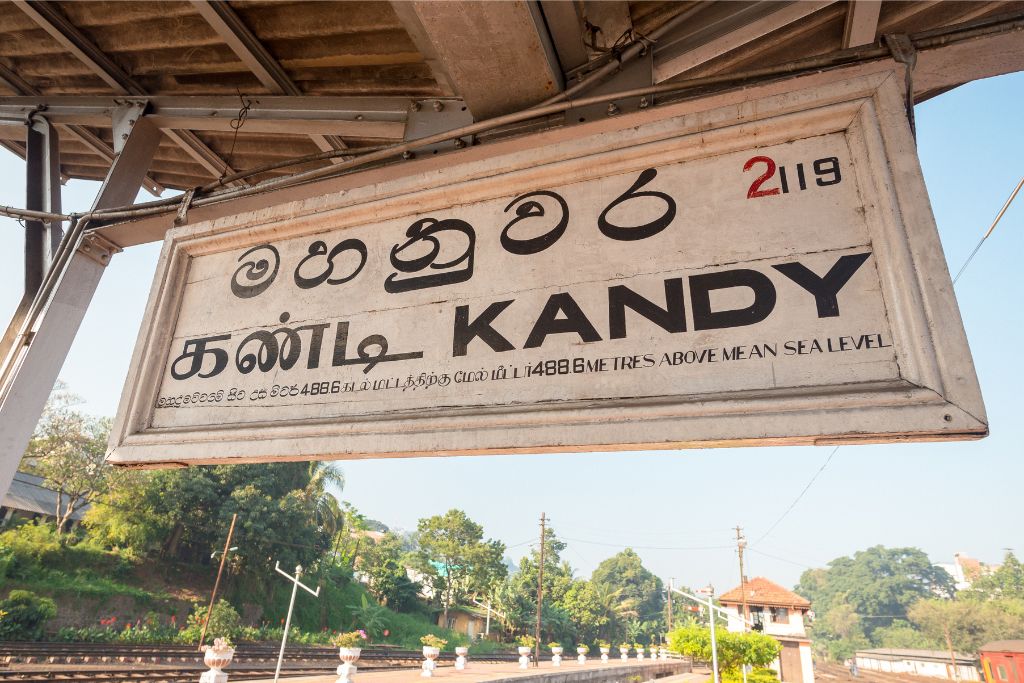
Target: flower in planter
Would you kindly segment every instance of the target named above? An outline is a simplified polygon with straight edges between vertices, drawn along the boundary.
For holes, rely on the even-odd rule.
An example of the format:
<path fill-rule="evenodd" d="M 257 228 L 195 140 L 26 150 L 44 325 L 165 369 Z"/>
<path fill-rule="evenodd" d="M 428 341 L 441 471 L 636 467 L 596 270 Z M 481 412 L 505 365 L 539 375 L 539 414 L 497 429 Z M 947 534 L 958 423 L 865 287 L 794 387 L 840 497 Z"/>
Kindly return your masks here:
<path fill-rule="evenodd" d="M 223 637 L 214 639 L 213 646 L 207 646 L 207 648 L 218 654 L 227 652 L 233 649 L 233 645 L 228 637 Z"/>
<path fill-rule="evenodd" d="M 548 644 L 548 648 L 553 650 L 553 649 L 561 647 L 560 643 L 556 642 L 552 642 Z"/>
<path fill-rule="evenodd" d="M 577 651 L 583 654 L 585 654 L 589 653 L 589 646 L 585 645 L 586 644 L 582 644 L 577 646 Z"/>
<path fill-rule="evenodd" d="M 428 634 L 420 638 L 420 642 L 425 646 L 441 649 L 449 642 L 433 634 Z"/>
<path fill-rule="evenodd" d="M 334 636 L 331 641 L 334 646 L 347 649 L 356 648 L 361 646 L 362 641 L 366 640 L 366 635 L 363 629 L 349 632 L 341 633 Z"/>

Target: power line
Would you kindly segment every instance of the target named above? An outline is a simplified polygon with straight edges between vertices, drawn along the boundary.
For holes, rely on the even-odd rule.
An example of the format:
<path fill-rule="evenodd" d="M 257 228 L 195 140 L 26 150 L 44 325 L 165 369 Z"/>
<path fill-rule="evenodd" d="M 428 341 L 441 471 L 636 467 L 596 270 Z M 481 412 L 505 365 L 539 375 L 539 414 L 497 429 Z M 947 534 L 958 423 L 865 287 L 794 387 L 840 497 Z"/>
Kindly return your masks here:
<path fill-rule="evenodd" d="M 815 567 L 801 562 L 763 552 L 754 548 L 747 548 L 751 551 L 766 557 L 798 566 L 808 569 L 814 569 Z"/>
<path fill-rule="evenodd" d="M 1022 177 L 996 216 L 988 230 L 980 240 L 965 261 L 956 275 L 953 279 L 953 284 L 957 284 L 956 283 L 979 251 L 984 242 L 990 237 L 999 222 L 1024 185 L 1024 177 Z"/>
<path fill-rule="evenodd" d="M 602 541 L 587 541 L 583 539 L 571 539 L 566 536 L 559 537 L 563 541 L 570 541 L 574 543 L 581 543 L 593 546 L 603 546 L 607 548 L 632 548 L 635 550 L 721 550 L 732 547 L 731 545 L 725 546 L 636 546 L 632 544 L 612 543 L 606 543 Z"/>
<path fill-rule="evenodd" d="M 794 508 L 811 487 L 818 477 L 827 467 L 836 453 L 841 447 L 837 445 L 832 450 L 822 465 L 812 477 L 804 488 L 800 493 L 775 522 L 771 525 L 765 533 L 755 541 L 752 545 L 758 544 L 771 534 L 774 529 L 783 521 Z"/>

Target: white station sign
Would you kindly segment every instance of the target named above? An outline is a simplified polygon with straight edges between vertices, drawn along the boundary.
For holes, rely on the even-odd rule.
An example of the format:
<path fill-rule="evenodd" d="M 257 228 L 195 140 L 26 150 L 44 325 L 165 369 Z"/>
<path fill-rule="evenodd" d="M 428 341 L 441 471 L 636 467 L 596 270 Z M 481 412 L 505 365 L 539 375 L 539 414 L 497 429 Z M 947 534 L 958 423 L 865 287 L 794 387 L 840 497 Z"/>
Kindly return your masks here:
<path fill-rule="evenodd" d="M 112 462 L 130 464 L 654 448 L 686 446 L 976 438 L 987 433 L 984 409 L 900 98 L 899 78 L 887 72 L 772 94 L 723 97 L 580 127 L 555 144 L 537 135 L 490 159 L 450 156 L 449 166 L 418 172 L 415 163 L 395 169 L 393 179 L 230 219 L 174 229 L 168 235 L 112 440 Z"/>

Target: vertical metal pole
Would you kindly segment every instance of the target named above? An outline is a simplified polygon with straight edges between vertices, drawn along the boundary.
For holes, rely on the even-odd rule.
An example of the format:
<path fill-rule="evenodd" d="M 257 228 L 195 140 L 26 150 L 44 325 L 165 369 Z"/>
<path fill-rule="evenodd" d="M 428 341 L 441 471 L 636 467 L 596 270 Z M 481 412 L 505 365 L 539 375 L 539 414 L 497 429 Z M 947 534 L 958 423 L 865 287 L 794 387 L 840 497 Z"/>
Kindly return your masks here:
<path fill-rule="evenodd" d="M 485 636 L 489 636 L 489 630 L 491 615 L 491 602 L 488 598 L 486 609 Z"/>
<path fill-rule="evenodd" d="M 540 520 L 540 559 L 538 569 L 538 579 L 537 610 L 535 632 L 535 657 L 534 666 L 539 668 L 539 655 L 541 632 L 541 619 L 543 595 L 543 575 L 545 551 L 545 531 L 546 517 L 543 511 Z"/>
<path fill-rule="evenodd" d="M 300 578 L 302 573 L 302 566 L 296 566 L 296 571 L 293 583 L 293 587 L 286 619 L 283 636 L 274 678 L 275 683 L 279 680 L 279 676 L 288 635 L 290 627 L 290 622 Z"/>
<path fill-rule="evenodd" d="M 719 683 L 717 647 L 715 616 L 715 609 L 713 603 L 713 587 L 709 586 L 708 606 L 709 610 L 710 624 L 711 647 L 712 653 L 712 663 L 713 683 Z"/>
<path fill-rule="evenodd" d="M 26 208 L 34 210 L 59 213 L 61 209 L 59 140 L 56 128 L 44 117 L 35 114 L 31 119 L 26 132 Z M 38 292 L 63 234 L 60 222 L 48 223 L 40 221 L 26 221 L 25 242 L 25 294 L 31 298 Z"/>
<path fill-rule="evenodd" d="M 230 545 L 238 513 L 234 513 L 232 518 L 229 529 L 213 590 L 211 594 L 211 600 L 204 622 L 201 638 L 199 642 L 199 649 L 202 653 L 205 639 L 214 604 L 215 598 Z"/>

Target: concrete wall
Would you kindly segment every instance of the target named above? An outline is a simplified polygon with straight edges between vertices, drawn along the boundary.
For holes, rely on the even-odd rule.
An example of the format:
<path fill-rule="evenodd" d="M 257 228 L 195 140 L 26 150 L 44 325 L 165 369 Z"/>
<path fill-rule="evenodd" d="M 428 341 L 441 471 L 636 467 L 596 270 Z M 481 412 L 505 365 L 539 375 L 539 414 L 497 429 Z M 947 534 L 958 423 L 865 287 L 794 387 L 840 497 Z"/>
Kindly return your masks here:
<path fill-rule="evenodd" d="M 895 673 L 905 673 L 919 676 L 946 679 L 953 679 L 950 663 L 927 660 L 901 659 L 894 660 L 860 656 L 856 658 L 857 666 L 861 669 Z M 979 681 L 980 679 L 977 669 L 971 665 L 959 664 L 958 668 L 960 681 Z"/>

